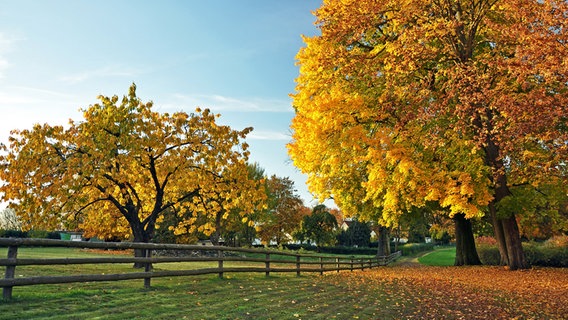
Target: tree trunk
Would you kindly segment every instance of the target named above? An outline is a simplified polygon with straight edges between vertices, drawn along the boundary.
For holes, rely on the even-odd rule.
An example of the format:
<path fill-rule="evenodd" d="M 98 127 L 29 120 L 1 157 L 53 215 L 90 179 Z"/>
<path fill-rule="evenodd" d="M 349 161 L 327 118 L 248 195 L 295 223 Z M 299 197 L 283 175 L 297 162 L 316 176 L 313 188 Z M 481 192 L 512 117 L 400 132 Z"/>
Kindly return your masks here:
<path fill-rule="evenodd" d="M 396 238 L 394 245 L 394 250 L 395 252 L 399 251 L 399 247 L 400 239 L 401 227 L 399 226 L 401 225 L 397 226 L 395 240 Z"/>
<path fill-rule="evenodd" d="M 149 233 L 144 228 L 143 224 L 141 222 L 137 223 L 130 223 L 133 235 L 133 241 L 143 243 L 149 243 L 151 237 Z M 134 249 L 134 255 L 136 258 L 143 257 L 147 257 L 148 255 L 147 250 L 143 249 Z M 142 268 L 146 267 L 146 263 L 135 262 L 133 268 Z"/>
<path fill-rule="evenodd" d="M 500 265 L 503 266 L 508 265 L 508 259 L 507 250 L 504 232 L 502 222 L 498 219 L 496 210 L 495 206 L 492 201 L 489 205 L 489 209 L 494 230 L 494 235 L 497 242 L 500 255 Z"/>
<path fill-rule="evenodd" d="M 529 266 L 526 263 L 519 233 L 518 225 L 514 214 L 511 214 L 509 218 L 501 219 L 505 236 L 506 247 L 507 249 L 508 267 L 512 270 L 525 269 Z"/>
<path fill-rule="evenodd" d="M 527 268 L 521 243 L 520 234 L 514 213 L 497 213 L 497 204 L 505 198 L 511 195 L 508 185 L 508 181 L 503 161 L 500 154 L 500 148 L 495 142 L 492 136 L 488 135 L 486 139 L 485 154 L 486 152 L 485 161 L 492 169 L 494 174 L 491 177 L 494 188 L 494 199 L 490 202 L 489 207 L 493 222 L 495 236 L 498 242 L 501 259 L 501 263 L 508 266 L 512 270 Z M 492 111 L 487 108 L 487 118 L 492 119 Z M 491 122 L 489 122 L 489 133 L 492 129 Z"/>
<path fill-rule="evenodd" d="M 471 220 L 466 219 L 464 214 L 456 214 L 453 219 L 455 223 L 456 243 L 456 253 L 455 264 L 456 266 L 471 265 L 480 265 L 481 263 L 478 254 L 476 250 L 474 237 L 472 227 Z"/>
<path fill-rule="evenodd" d="M 379 226 L 378 242 L 378 246 L 377 255 L 380 256 L 387 256 L 391 254 L 390 245 L 389 232 L 388 228 L 383 226 Z"/>
<path fill-rule="evenodd" d="M 524 269 L 528 267 L 526 263 L 523 250 L 518 225 L 514 213 L 508 213 L 504 217 L 497 212 L 496 208 L 496 204 L 507 196 L 510 196 L 510 192 L 506 186 L 507 177 L 503 174 L 496 179 L 497 181 L 494 198 L 489 206 L 493 222 L 495 236 L 498 243 L 502 265 L 508 266 L 511 270 Z"/>
<path fill-rule="evenodd" d="M 218 246 L 220 243 L 220 232 L 219 230 L 215 230 L 210 236 L 209 238 L 211 242 L 213 245 Z"/>
<path fill-rule="evenodd" d="M 141 226 L 137 228 L 132 228 L 132 234 L 134 237 L 134 242 L 139 242 L 148 243 L 149 241 L 148 236 L 142 226 Z M 134 249 L 134 257 L 137 258 L 145 258 L 147 253 L 145 249 Z M 145 263 L 137 262 L 134 263 L 134 268 L 143 268 L 147 265 Z"/>

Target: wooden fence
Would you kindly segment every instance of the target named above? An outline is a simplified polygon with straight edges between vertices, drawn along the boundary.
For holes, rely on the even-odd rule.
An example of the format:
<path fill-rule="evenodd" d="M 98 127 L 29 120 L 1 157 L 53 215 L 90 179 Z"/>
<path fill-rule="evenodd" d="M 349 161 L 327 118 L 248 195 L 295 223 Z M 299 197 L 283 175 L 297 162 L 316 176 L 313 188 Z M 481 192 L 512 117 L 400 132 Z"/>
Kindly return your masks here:
<path fill-rule="evenodd" d="M 12 299 L 12 287 L 17 286 L 22 286 L 46 284 L 57 284 L 77 282 L 112 281 L 138 279 L 144 279 L 144 287 L 150 288 L 151 278 L 211 274 L 217 274 L 221 279 L 224 273 L 249 272 L 260 272 L 268 275 L 273 272 L 294 272 L 299 275 L 303 272 L 322 272 L 362 269 L 387 265 L 401 255 L 400 251 L 388 256 L 380 256 L 365 258 L 355 258 L 351 256 L 326 256 L 244 248 L 217 246 L 165 244 L 123 242 L 119 243 L 104 243 L 77 241 L 68 241 L 41 239 L 28 239 L 0 238 L 0 247 L 7 247 L 7 259 L 0 259 L 0 266 L 5 266 L 5 278 L 0 280 L 0 285 L 3 289 L 3 296 L 4 300 Z M 15 277 L 16 266 L 99 264 L 122 264 L 124 263 L 136 263 L 144 267 L 132 272 L 109 274 L 88 274 L 61 276 L 49 276 Z M 24 259 L 17 258 L 18 248 L 23 246 L 28 247 L 63 247 L 97 249 L 114 249 L 125 250 L 136 249 L 143 250 L 145 257 L 106 257 L 84 258 L 58 258 Z M 153 265 L 160 263 L 175 263 L 178 262 L 217 262 L 217 267 L 213 268 L 178 270 L 154 270 Z M 224 262 L 242 262 L 244 266 L 234 267 L 226 267 Z M 183 253 L 178 256 L 170 256 L 168 252 Z"/>

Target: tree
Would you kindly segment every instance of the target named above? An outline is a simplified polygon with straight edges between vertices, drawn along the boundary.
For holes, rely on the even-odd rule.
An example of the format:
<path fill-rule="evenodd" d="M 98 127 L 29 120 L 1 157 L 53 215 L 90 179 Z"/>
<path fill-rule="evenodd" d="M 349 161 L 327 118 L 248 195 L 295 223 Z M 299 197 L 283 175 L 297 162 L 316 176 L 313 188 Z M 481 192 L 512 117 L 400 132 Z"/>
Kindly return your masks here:
<path fill-rule="evenodd" d="M 223 209 L 219 211 L 214 215 L 202 214 L 205 221 L 209 218 L 210 225 L 214 225 L 214 232 L 210 234 L 210 239 L 214 245 L 218 245 L 221 237 L 225 237 L 225 240 L 232 239 L 234 243 L 235 237 L 248 238 L 247 243 L 251 245 L 252 241 L 251 233 L 253 232 L 255 223 L 258 221 L 258 216 L 267 209 L 267 196 L 264 191 L 265 179 L 264 174 L 264 170 L 256 164 L 247 164 L 246 168 L 249 183 L 252 183 L 249 188 L 258 188 L 256 202 L 253 207 L 255 210 L 244 217 L 242 214 L 242 209 L 238 206 L 228 210 Z M 230 199 L 225 199 L 220 193 L 215 198 L 207 200 L 216 202 L 220 207 L 226 201 L 230 201 Z M 246 185 L 243 189 L 246 190 Z"/>
<path fill-rule="evenodd" d="M 307 45 L 298 54 L 300 69 L 294 101 L 296 112 L 292 125 L 294 139 L 289 148 L 294 163 L 306 173 L 312 192 L 322 196 L 337 195 L 336 182 L 348 177 L 354 166 L 358 167 L 364 198 L 382 211 L 381 222 L 394 225 L 401 214 L 435 200 L 447 210 L 449 216 L 462 215 L 467 219 L 480 217 L 487 213 L 491 216 L 503 263 L 514 269 L 526 267 L 515 213 L 499 205 L 511 195 L 511 187 L 519 185 L 538 186 L 553 176 L 566 182 L 566 161 L 568 149 L 566 49 L 568 3 L 554 0 L 406 1 L 342 1 L 328 0 L 315 12 L 322 35 L 304 39 Z"/>
<path fill-rule="evenodd" d="M 368 223 L 361 222 L 355 219 L 350 221 L 346 230 L 342 230 L 338 236 L 338 244 L 346 246 L 369 247 L 370 241 L 371 229 Z"/>
<path fill-rule="evenodd" d="M 136 96 L 136 87 L 134 83 L 124 98 L 99 96 L 100 104 L 95 104 L 83 110 L 84 121 L 78 122 L 70 121 L 68 127 L 35 124 L 32 130 L 13 130 L 9 147 L 1 146 L 7 153 L 0 157 L 1 168 L 0 177 L 6 183 L 0 189 L 4 194 L 3 199 L 10 202 L 10 206 L 17 208 L 24 228 L 57 229 L 64 223 L 76 224 L 88 236 L 108 237 L 113 235 L 132 236 L 135 242 L 150 242 L 157 226 L 164 221 L 164 214 L 168 213 L 183 217 L 178 225 L 170 226 L 178 234 L 195 230 L 212 233 L 215 227 L 208 218 L 203 225 L 195 224 L 199 215 L 214 217 L 217 213 L 239 208 L 243 218 L 253 211 L 262 192 L 255 181 L 248 179 L 246 164 L 248 153 L 246 144 L 240 142 L 252 128 L 236 131 L 227 126 L 218 125 L 215 120 L 218 116 L 205 109 L 192 114 L 181 112 L 171 114 L 152 111 L 152 102 L 143 103 Z M 224 201 L 217 201 L 221 197 Z"/>
<path fill-rule="evenodd" d="M 511 195 L 499 204 L 505 210 L 521 212 L 518 219 L 520 232 L 523 237 L 533 240 L 544 240 L 568 231 L 568 190 L 568 186 L 561 183 L 556 179 L 551 179 L 546 183 L 544 183 L 537 188 L 529 185 L 516 186 L 511 189 Z"/>
<path fill-rule="evenodd" d="M 268 198 L 267 210 L 258 219 L 259 226 L 257 232 L 263 242 L 268 243 L 273 239 L 278 245 L 286 241 L 287 235 L 291 235 L 294 231 L 300 227 L 304 211 L 301 209 L 304 207 L 302 199 L 297 194 L 294 186 L 294 182 L 287 177 L 281 178 L 274 175 L 266 180 L 266 186 Z"/>
<path fill-rule="evenodd" d="M 330 213 L 325 205 L 321 204 L 314 207 L 311 214 L 303 217 L 300 232 L 300 236 L 303 240 L 314 241 L 318 248 L 322 246 L 335 244 L 335 235 L 334 231 L 337 227 L 337 219 Z"/>
<path fill-rule="evenodd" d="M 21 228 L 21 224 L 14 210 L 13 210 L 9 208 L 6 208 L 1 211 L 0 212 L 0 230 L 20 230 Z"/>

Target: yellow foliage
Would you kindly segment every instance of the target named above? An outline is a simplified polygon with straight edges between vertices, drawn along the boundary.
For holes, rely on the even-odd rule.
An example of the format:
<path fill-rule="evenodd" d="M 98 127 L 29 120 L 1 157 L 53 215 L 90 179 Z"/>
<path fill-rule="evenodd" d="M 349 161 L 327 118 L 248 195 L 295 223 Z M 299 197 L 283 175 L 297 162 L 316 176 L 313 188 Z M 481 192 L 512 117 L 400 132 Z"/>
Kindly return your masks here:
<path fill-rule="evenodd" d="M 170 114 L 153 111 L 151 102 L 143 103 L 136 97 L 134 84 L 124 98 L 99 96 L 100 102 L 83 110 L 84 121 L 70 123 L 68 128 L 37 124 L 30 130 L 13 130 L 9 147 L 2 146 L 7 154 L 0 156 L 1 169 L 0 178 L 7 183 L 0 188 L 4 199 L 17 209 L 26 228 L 56 229 L 72 227 L 84 230 L 86 236 L 113 237 L 125 238 L 133 235 L 136 241 L 148 241 L 155 226 L 165 222 L 164 214 L 171 211 L 183 220 L 179 225 L 169 226 L 179 235 L 195 229 L 197 215 L 215 218 L 219 212 L 226 219 L 228 211 L 238 208 L 241 216 L 245 217 L 261 205 L 264 194 L 258 183 L 248 178 L 246 164 L 248 152 L 246 144 L 240 142 L 253 128 L 238 131 L 215 123 L 216 116 L 207 109 L 198 109 L 191 115 L 181 112 Z M 211 233 L 216 227 L 206 220 L 200 228 Z"/>

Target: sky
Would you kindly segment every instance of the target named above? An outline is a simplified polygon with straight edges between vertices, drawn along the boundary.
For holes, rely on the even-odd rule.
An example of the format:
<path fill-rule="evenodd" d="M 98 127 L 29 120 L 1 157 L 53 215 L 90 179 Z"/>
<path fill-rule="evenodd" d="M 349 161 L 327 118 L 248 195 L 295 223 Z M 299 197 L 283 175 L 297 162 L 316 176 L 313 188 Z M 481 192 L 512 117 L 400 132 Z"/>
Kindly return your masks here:
<path fill-rule="evenodd" d="M 153 101 L 155 110 L 162 112 L 184 111 L 190 113 L 197 107 L 208 108 L 221 115 L 219 122 L 239 130 L 249 126 L 255 129 L 246 139 L 251 151 L 250 161 L 258 163 L 268 174 L 292 179 L 299 194 L 310 207 L 317 204 L 307 190 L 306 177 L 294 167 L 286 152 L 286 145 L 291 139 L 290 123 L 294 113 L 289 95 L 294 91 L 298 68 L 295 64 L 295 56 L 303 44 L 302 35 L 311 36 L 319 34 L 312 11 L 321 6 L 321 0 L 164 0 L 160 1 L 140 0 L 75 0 L 71 1 L 41 0 L 0 0 L 0 142 L 6 143 L 11 130 L 31 128 L 35 124 L 66 125 L 70 119 L 81 120 L 80 110 L 98 102 L 97 96 L 126 95 L 132 82 L 136 84 L 138 97 L 145 101 Z"/>

